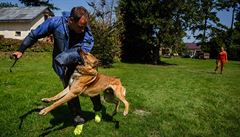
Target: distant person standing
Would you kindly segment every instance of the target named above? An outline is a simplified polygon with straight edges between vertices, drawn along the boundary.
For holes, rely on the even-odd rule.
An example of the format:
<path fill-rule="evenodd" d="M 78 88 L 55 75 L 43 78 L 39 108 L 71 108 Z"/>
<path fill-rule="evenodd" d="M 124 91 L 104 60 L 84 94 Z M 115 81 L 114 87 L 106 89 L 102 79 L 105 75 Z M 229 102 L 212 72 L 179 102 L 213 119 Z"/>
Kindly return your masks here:
<path fill-rule="evenodd" d="M 218 68 L 221 67 L 220 75 L 221 73 L 222 75 L 224 64 L 228 61 L 227 56 L 227 52 L 223 49 L 225 48 L 221 47 L 221 51 L 219 53 L 216 61 L 216 65 L 215 72 L 217 72 Z"/>

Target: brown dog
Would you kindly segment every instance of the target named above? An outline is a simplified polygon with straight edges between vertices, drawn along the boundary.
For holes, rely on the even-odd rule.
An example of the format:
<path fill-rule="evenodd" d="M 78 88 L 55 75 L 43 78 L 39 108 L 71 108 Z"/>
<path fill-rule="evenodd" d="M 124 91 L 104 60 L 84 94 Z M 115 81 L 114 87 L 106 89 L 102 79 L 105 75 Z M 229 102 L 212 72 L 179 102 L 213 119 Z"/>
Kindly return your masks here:
<path fill-rule="evenodd" d="M 69 84 L 70 85 L 63 90 L 63 91 L 56 95 L 52 97 L 48 98 L 43 98 L 42 101 L 45 102 L 49 102 L 53 101 L 58 100 L 51 105 L 43 109 L 38 113 L 41 115 L 46 115 L 46 114 L 60 105 L 69 101 L 73 98 L 79 96 L 77 95 L 95 96 L 101 93 L 102 92 L 104 92 L 104 99 L 108 102 L 113 103 L 115 104 L 115 108 L 113 114 L 114 116 L 118 110 L 120 103 L 119 99 L 120 100 L 124 103 L 125 107 L 123 114 L 125 116 L 128 114 L 129 104 L 125 98 L 126 92 L 125 88 L 123 87 L 121 82 L 120 79 L 114 77 L 108 76 L 101 74 L 98 73 L 96 69 L 98 64 L 98 60 L 91 54 L 89 53 L 85 53 L 82 51 L 80 51 L 80 54 L 84 61 L 84 65 L 78 65 L 75 70 L 75 71 L 71 77 Z M 115 99 L 116 96 L 119 100 Z"/>

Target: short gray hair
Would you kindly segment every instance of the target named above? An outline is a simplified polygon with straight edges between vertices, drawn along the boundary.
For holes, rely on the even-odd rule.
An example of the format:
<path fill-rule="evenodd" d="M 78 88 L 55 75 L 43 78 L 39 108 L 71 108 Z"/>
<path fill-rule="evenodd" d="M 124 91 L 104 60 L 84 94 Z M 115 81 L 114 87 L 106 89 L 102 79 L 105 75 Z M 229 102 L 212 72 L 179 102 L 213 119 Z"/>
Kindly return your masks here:
<path fill-rule="evenodd" d="M 82 6 L 78 7 L 73 7 L 71 11 L 70 16 L 71 17 L 76 21 L 78 21 L 82 16 L 86 17 L 87 20 L 89 20 L 89 14 L 87 10 Z"/>

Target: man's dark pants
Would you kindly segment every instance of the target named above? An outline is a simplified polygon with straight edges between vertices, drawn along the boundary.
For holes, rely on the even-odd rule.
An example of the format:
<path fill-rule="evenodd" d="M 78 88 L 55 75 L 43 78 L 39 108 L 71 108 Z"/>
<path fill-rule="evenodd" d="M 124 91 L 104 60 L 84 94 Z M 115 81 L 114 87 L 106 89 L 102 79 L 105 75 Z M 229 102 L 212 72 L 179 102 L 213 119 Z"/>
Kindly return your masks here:
<path fill-rule="evenodd" d="M 82 113 L 80 104 L 79 97 L 77 97 L 67 102 L 68 104 L 68 106 L 74 118 L 74 120 L 73 121 L 75 126 L 80 124 L 84 124 L 85 122 L 84 118 L 82 117 Z M 77 65 L 71 65 L 70 67 L 69 65 L 64 79 L 64 87 L 65 89 L 68 85 L 70 78 L 73 73 L 76 66 Z M 94 107 L 94 111 L 100 111 L 102 107 L 101 101 L 100 99 L 100 95 L 96 95 L 98 96 L 90 97 L 90 98 L 92 102 Z"/>

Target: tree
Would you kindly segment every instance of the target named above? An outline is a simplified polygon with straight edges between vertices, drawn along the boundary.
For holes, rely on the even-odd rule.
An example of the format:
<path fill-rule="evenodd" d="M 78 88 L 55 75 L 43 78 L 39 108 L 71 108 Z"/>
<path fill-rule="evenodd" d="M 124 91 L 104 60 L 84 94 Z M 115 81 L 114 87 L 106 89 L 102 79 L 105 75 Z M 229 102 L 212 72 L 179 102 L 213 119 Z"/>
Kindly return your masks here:
<path fill-rule="evenodd" d="M 0 5 L 0 7 L 18 7 L 18 5 L 17 4 L 13 4 L 10 2 L 1 2 Z"/>
<path fill-rule="evenodd" d="M 19 0 L 20 2 L 26 6 L 46 6 L 53 10 L 59 10 L 59 8 L 55 7 L 54 4 L 50 3 L 49 4 L 49 0 Z"/>
<path fill-rule="evenodd" d="M 120 50 L 120 43 L 118 29 L 116 29 L 116 26 L 118 26 L 114 21 L 113 16 L 115 13 L 113 10 L 117 2 L 113 0 L 107 3 L 105 0 L 98 0 L 100 1 L 88 2 L 88 4 L 91 8 L 92 6 L 93 12 L 91 15 L 91 23 L 90 23 L 95 40 L 95 45 L 93 49 L 93 54 L 97 56 L 97 58 L 101 60 L 101 65 L 105 67 L 111 67 L 111 66 L 116 58 L 119 58 Z"/>
<path fill-rule="evenodd" d="M 217 5 L 218 5 L 217 1 L 207 0 L 197 0 L 196 3 L 195 8 L 198 15 L 193 16 L 194 19 L 196 19 L 196 22 L 191 25 L 193 26 L 189 29 L 192 30 L 194 34 L 196 34 L 197 31 L 197 35 L 194 36 L 196 37 L 195 38 L 201 41 L 202 49 L 204 51 L 210 52 L 210 48 L 207 44 L 207 43 L 214 35 L 213 31 L 220 30 L 224 28 L 224 26 L 220 23 L 220 19 L 217 16 Z"/>
<path fill-rule="evenodd" d="M 240 39 L 239 41 L 240 33 L 240 27 L 239 23 L 240 19 L 239 14 L 240 14 L 239 7 L 240 6 L 238 1 L 236 0 L 218 0 L 218 10 L 225 10 L 230 11 L 228 10 L 232 9 L 232 14 L 231 25 L 230 27 L 226 27 L 222 30 L 213 31 L 216 35 L 213 37 L 212 38 L 210 42 L 211 46 L 211 53 L 213 58 L 216 58 L 217 55 L 216 52 L 219 51 L 220 47 L 225 47 L 228 53 L 228 58 L 231 59 L 240 59 L 240 53 L 239 55 L 240 47 Z"/>
<path fill-rule="evenodd" d="M 240 45 L 240 38 L 239 40 L 240 34 L 240 10 L 238 9 L 236 13 L 235 23 L 234 24 L 235 28 L 233 30 L 233 37 L 232 38 L 233 44 L 238 45 Z"/>
<path fill-rule="evenodd" d="M 239 0 L 218 0 L 218 9 L 221 10 L 225 10 L 229 11 L 229 9 L 232 9 L 232 14 L 231 25 L 228 31 L 228 38 L 229 40 L 227 44 L 226 45 L 226 51 L 229 52 L 229 49 L 232 43 L 232 36 L 234 31 L 233 29 L 235 17 L 236 14 L 239 13 L 240 8 L 240 4 Z"/>
<path fill-rule="evenodd" d="M 184 0 L 174 0 L 170 1 L 164 0 L 160 1 L 152 0 L 145 0 L 140 2 L 136 0 L 130 0 L 132 1 L 124 0 L 120 1 L 118 9 L 119 13 L 118 15 L 121 17 L 121 21 L 124 27 L 124 31 L 122 33 L 122 61 L 135 62 L 157 64 L 161 63 L 159 53 L 160 47 L 169 47 L 176 51 L 178 46 L 182 45 L 182 38 L 186 35 L 185 31 L 195 20 L 190 18 L 197 13 L 192 8 L 196 2 L 193 0 L 186 1 Z M 197 15 L 193 17 L 197 18 Z"/>
<path fill-rule="evenodd" d="M 141 3 L 139 3 L 135 0 L 131 1 L 123 0 L 119 2 L 118 13 L 118 18 L 122 19 L 117 21 L 124 25 L 124 30 L 121 35 L 122 44 L 122 61 L 139 62 L 144 62 L 142 61 L 147 60 L 145 54 L 147 50 L 147 42 L 146 38 L 148 38 L 148 32 L 146 31 L 151 31 L 151 28 L 146 25 L 141 26 L 140 21 L 142 20 L 141 18 L 141 14 L 142 16 L 144 10 L 146 11 L 145 14 L 147 14 L 148 13 L 146 9 L 142 9 L 146 7 L 139 7 Z"/>

